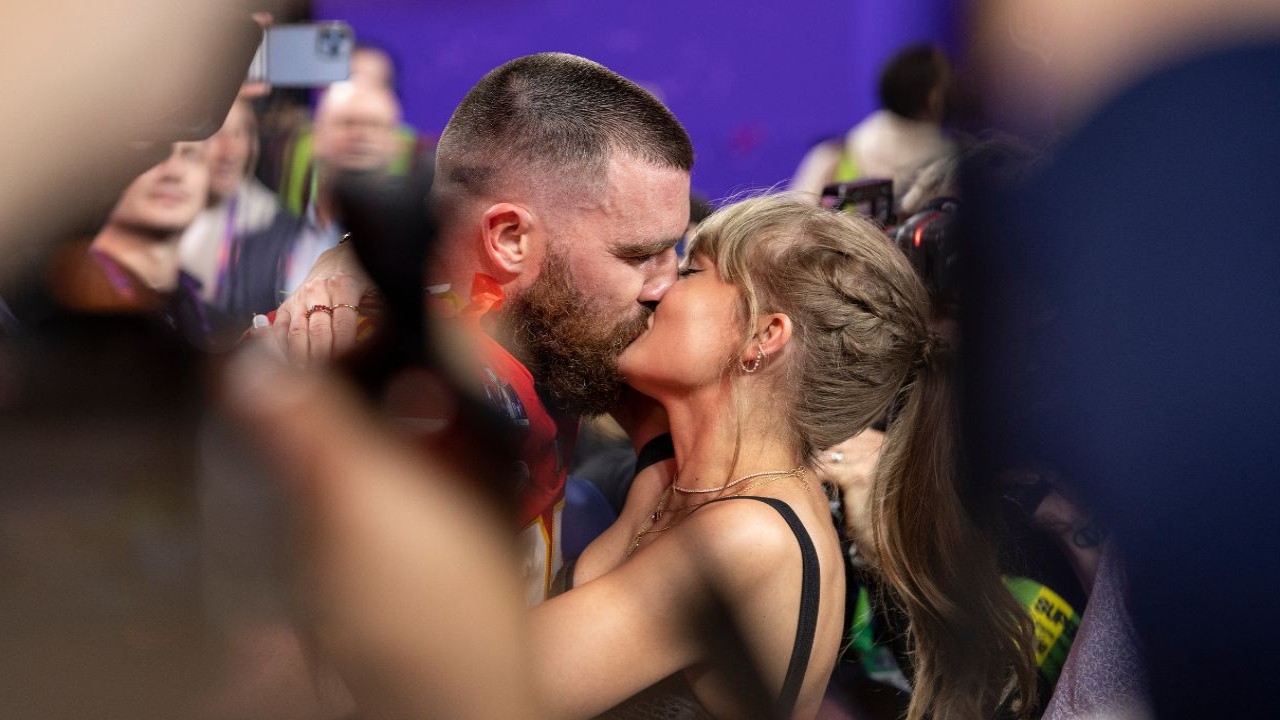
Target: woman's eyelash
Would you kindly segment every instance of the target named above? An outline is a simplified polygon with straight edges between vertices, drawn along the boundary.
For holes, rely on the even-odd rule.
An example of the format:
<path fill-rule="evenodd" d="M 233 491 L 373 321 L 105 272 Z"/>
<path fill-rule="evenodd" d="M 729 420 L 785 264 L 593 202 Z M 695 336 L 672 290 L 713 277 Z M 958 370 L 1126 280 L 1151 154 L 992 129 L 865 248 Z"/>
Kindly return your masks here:
<path fill-rule="evenodd" d="M 687 267 L 679 269 L 678 274 L 679 278 L 684 278 L 694 274 L 702 271 L 701 269 L 690 267 Z"/>

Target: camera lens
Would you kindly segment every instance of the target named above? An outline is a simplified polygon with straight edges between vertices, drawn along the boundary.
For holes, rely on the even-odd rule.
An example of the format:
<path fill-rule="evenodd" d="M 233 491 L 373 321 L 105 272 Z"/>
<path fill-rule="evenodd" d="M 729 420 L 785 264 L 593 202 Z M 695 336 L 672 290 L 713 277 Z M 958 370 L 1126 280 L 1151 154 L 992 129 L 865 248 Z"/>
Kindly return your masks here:
<path fill-rule="evenodd" d="M 317 41 L 318 46 L 317 51 L 319 56 L 327 58 L 333 58 L 337 57 L 341 54 L 347 38 L 346 34 L 343 28 L 337 27 L 325 27 L 320 30 Z"/>

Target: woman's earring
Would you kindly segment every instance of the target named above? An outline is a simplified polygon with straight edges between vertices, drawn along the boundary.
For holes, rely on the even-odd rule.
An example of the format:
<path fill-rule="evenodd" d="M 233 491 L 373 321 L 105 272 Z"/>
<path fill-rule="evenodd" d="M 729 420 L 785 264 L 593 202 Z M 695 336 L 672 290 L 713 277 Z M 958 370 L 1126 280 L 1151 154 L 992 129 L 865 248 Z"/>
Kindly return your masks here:
<path fill-rule="evenodd" d="M 761 344 L 758 344 L 758 352 L 749 365 L 740 359 L 739 364 L 741 368 L 745 373 L 750 374 L 758 370 L 766 356 Z"/>

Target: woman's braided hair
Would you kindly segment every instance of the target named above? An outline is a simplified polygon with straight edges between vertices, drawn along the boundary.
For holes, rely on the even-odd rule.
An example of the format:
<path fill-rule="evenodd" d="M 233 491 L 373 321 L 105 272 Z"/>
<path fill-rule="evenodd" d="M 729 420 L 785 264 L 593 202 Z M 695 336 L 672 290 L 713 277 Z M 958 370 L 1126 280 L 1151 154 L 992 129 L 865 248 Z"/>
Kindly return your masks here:
<path fill-rule="evenodd" d="M 994 549 L 966 511 L 958 486 L 948 354 L 929 333 L 929 295 L 908 261 L 877 226 L 864 218 L 819 207 L 803 196 L 774 194 L 736 202 L 703 221 L 689 250 L 715 264 L 721 276 L 743 292 L 744 348 L 752 344 L 757 318 L 766 313 L 784 313 L 792 319 L 792 339 L 768 367 L 791 406 L 789 429 L 795 447 L 809 460 L 895 411 L 871 492 L 871 533 L 878 572 L 909 619 L 908 638 L 915 674 L 908 718 L 987 718 L 1008 701 L 1026 713 L 1033 703 L 1036 686 L 1030 619 L 1002 584 Z"/>

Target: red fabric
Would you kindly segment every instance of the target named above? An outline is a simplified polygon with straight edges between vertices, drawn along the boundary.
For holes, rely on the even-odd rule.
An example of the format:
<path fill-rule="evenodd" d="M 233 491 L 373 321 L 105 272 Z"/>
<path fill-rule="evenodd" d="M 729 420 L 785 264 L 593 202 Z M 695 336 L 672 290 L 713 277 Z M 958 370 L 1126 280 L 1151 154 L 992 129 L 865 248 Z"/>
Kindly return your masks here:
<path fill-rule="evenodd" d="M 533 378 L 527 368 L 495 341 L 485 335 L 479 341 L 484 390 L 488 401 L 517 426 L 520 437 L 520 460 L 529 470 L 528 484 L 522 493 L 518 519 L 523 526 L 545 513 L 563 498 L 567 467 L 577 429 L 577 417 L 555 417 L 544 405 L 536 392 Z"/>

